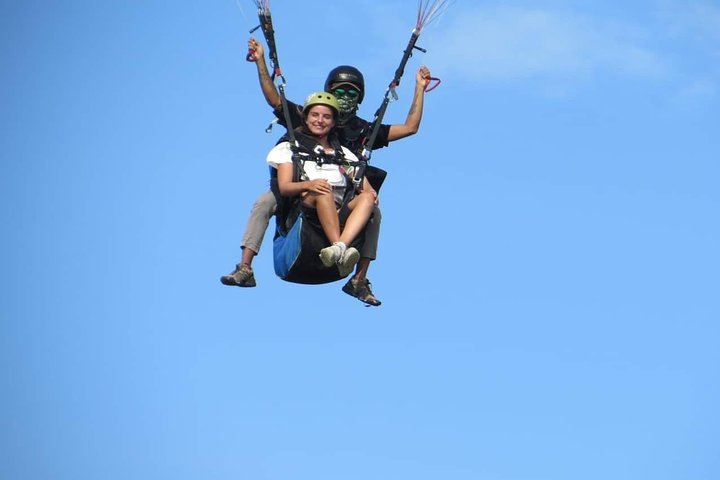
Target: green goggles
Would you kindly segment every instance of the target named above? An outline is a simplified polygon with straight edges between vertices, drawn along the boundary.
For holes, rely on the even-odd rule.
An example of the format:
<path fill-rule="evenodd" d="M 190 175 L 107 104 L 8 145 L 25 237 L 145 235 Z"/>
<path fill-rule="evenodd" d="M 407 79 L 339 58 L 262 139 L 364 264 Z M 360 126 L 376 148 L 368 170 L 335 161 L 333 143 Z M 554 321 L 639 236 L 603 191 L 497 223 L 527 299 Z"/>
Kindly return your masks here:
<path fill-rule="evenodd" d="M 349 88 L 337 88 L 332 91 L 332 92 L 336 97 L 340 97 L 347 96 L 354 99 L 358 97 L 359 95 L 359 91 L 355 89 Z"/>

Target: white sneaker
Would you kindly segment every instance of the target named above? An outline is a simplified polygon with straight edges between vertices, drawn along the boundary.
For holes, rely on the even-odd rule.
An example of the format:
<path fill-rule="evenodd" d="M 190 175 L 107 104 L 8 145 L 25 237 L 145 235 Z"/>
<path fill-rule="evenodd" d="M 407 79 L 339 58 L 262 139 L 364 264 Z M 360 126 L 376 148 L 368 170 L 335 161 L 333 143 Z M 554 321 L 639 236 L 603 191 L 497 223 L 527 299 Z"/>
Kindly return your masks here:
<path fill-rule="evenodd" d="M 341 246 L 334 244 L 330 246 L 325 248 L 320 251 L 319 257 L 324 266 L 330 267 L 339 262 L 343 254 L 343 251 Z"/>
<path fill-rule="evenodd" d="M 358 250 L 354 247 L 350 247 L 345 251 L 337 262 L 339 274 L 343 278 L 352 273 L 354 269 L 360 258 L 360 254 Z"/>

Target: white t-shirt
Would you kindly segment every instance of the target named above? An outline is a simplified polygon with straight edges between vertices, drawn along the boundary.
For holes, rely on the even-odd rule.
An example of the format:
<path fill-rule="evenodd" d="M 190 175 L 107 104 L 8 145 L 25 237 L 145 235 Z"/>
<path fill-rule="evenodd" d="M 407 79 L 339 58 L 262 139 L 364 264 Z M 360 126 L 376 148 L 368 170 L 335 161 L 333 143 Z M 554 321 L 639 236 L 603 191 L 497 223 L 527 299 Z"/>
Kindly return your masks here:
<path fill-rule="evenodd" d="M 327 180 L 333 187 L 337 203 L 338 197 L 342 199 L 346 183 L 346 178 L 340 170 L 340 165 L 328 163 L 320 165 L 309 159 L 304 162 L 304 170 L 308 180 L 323 179 Z M 292 153 L 289 142 L 284 142 L 275 146 L 268 154 L 266 160 L 268 164 L 277 169 L 279 164 L 288 163 L 292 163 Z M 342 146 L 342 150 L 346 160 L 350 162 L 355 162 L 359 159 L 348 149 Z M 346 167 L 343 167 L 347 175 L 352 176 L 353 172 Z"/>

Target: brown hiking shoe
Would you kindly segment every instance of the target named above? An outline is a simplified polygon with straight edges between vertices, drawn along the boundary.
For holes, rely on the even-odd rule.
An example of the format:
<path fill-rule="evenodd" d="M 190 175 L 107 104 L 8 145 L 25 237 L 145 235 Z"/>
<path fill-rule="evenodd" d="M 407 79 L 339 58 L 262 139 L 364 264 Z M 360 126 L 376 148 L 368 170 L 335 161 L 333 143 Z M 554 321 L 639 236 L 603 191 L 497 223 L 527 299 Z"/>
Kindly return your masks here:
<path fill-rule="evenodd" d="M 230 274 L 221 277 L 221 281 L 224 285 L 244 287 L 255 287 L 256 283 L 253 270 L 249 265 L 240 263 L 236 265 L 235 270 Z"/>
<path fill-rule="evenodd" d="M 371 284 L 368 279 L 365 279 L 358 281 L 352 278 L 343 286 L 342 290 L 346 293 L 356 298 L 369 306 L 377 306 L 381 305 L 381 301 L 374 296 L 371 290 Z"/>

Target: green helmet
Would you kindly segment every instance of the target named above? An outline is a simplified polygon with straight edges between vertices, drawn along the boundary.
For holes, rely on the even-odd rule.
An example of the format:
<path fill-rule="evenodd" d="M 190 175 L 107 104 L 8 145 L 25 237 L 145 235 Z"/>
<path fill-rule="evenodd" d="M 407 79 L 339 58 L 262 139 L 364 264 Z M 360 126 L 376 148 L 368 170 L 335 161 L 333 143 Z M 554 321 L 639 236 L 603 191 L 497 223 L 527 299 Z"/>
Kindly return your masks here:
<path fill-rule="evenodd" d="M 308 96 L 303 107 L 303 114 L 307 115 L 306 114 L 310 107 L 317 105 L 324 105 L 332 109 L 335 117 L 337 117 L 339 113 L 339 106 L 338 101 L 336 97 L 330 93 L 326 92 L 314 92 Z"/>

